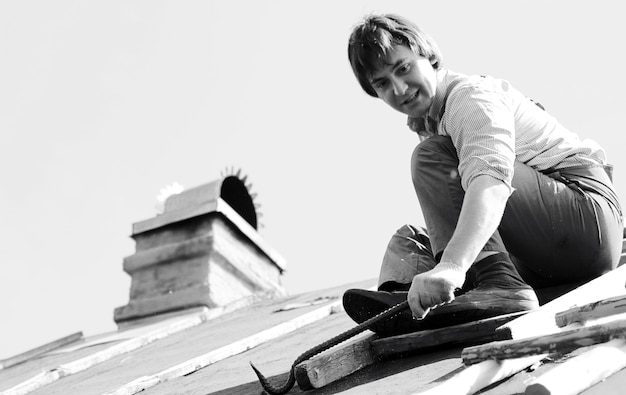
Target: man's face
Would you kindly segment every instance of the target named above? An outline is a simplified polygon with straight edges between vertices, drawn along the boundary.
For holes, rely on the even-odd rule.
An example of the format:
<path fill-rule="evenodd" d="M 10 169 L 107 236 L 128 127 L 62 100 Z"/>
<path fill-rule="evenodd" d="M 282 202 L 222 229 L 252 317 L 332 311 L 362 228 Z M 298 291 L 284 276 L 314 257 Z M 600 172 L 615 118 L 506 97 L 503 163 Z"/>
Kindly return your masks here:
<path fill-rule="evenodd" d="M 370 83 L 378 95 L 383 101 L 396 110 L 409 116 L 417 118 L 425 114 L 430 107 L 436 92 L 436 73 L 428 59 L 415 53 L 408 47 L 401 45 L 397 45 L 389 53 L 379 69 L 374 71 L 370 79 Z"/>

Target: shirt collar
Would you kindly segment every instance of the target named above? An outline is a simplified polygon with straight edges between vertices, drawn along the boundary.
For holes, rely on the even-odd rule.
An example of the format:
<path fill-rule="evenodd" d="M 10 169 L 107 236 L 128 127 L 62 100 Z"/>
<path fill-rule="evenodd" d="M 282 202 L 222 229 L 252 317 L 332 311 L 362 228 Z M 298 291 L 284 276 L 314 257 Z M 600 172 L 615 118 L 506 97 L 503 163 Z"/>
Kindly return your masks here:
<path fill-rule="evenodd" d="M 461 75 L 445 69 L 440 69 L 436 71 L 437 86 L 435 96 L 428 111 L 424 116 L 417 118 L 413 118 L 409 117 L 407 123 L 410 129 L 415 132 L 428 134 L 430 135 L 437 134 L 437 130 L 433 130 L 433 125 L 439 124 L 439 114 L 444 103 L 444 101 L 448 87 L 452 81 Z"/>

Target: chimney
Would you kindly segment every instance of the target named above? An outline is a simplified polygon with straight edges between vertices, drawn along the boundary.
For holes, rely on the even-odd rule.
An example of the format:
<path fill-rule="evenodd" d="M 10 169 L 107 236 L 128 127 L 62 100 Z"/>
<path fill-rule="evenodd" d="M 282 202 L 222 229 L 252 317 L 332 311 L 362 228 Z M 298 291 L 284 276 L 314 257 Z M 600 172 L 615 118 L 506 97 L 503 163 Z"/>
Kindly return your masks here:
<path fill-rule="evenodd" d="M 208 309 L 223 306 L 247 299 L 255 300 L 285 295 L 285 290 L 281 287 L 280 276 L 285 268 L 285 262 L 268 244 L 257 231 L 257 215 L 255 205 L 247 187 L 237 171 L 237 175 L 230 175 L 172 196 L 165 201 L 163 213 L 152 218 L 133 224 L 132 238 L 136 241 L 135 253 L 123 260 L 124 271 L 131 276 L 130 300 L 127 305 L 114 309 L 114 319 L 119 327 L 146 321 L 150 317 L 166 317 L 193 309 Z"/>

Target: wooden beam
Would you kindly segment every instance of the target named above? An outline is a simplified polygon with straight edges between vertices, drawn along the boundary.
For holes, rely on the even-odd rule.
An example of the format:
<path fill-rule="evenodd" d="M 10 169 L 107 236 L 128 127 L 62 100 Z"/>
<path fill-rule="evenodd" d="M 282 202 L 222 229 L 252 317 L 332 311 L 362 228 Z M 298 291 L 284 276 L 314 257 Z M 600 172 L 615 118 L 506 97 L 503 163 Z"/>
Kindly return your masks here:
<path fill-rule="evenodd" d="M 615 338 L 626 336 L 626 318 L 621 318 L 609 322 L 587 327 L 580 327 L 566 330 L 556 333 L 515 340 L 509 340 L 493 342 L 482 345 L 465 348 L 461 355 L 463 362 L 468 366 L 485 360 L 492 359 L 502 360 L 512 358 L 518 358 L 533 355 L 551 353 L 567 353 L 579 348 L 610 341 Z"/>
<path fill-rule="evenodd" d="M 577 394 L 603 380 L 620 370 L 626 367 L 626 339 L 616 339 L 607 343 L 595 346 L 576 356 L 556 365 L 550 370 L 533 380 L 526 388 L 525 395 L 564 395 Z"/>
<path fill-rule="evenodd" d="M 423 349 L 446 344 L 478 344 L 498 340 L 496 330 L 500 326 L 526 313 L 527 312 L 518 312 L 453 326 L 429 330 L 425 330 L 407 334 L 383 338 L 372 341 L 371 345 L 374 352 L 378 357 L 383 358 L 391 357 L 399 354 L 416 352 Z"/>
<path fill-rule="evenodd" d="M 297 365 L 294 370 L 296 381 L 302 390 L 309 390 L 315 388 L 320 388 L 349 375 L 359 370 L 376 362 L 376 357 L 373 353 L 371 347 L 371 342 L 378 339 L 378 335 L 370 333 L 369 335 L 363 335 L 343 344 L 339 345 Z M 369 287 L 369 290 L 373 290 L 377 287 Z"/>
<path fill-rule="evenodd" d="M 575 306 L 579 306 L 599 300 L 626 294 L 626 264 L 597 278 L 561 296 L 542 306 L 538 309 L 529 313 L 506 324 L 497 330 L 501 339 L 518 339 L 527 337 L 543 335 L 559 331 L 554 318 L 557 313 L 566 310 Z"/>
<path fill-rule="evenodd" d="M 418 393 L 421 395 L 448 395 L 452 394 L 459 395 L 473 394 L 490 385 L 496 383 L 521 371 L 524 369 L 541 361 L 547 355 L 534 355 L 534 356 L 500 361 L 492 360 L 484 361 L 474 365 L 465 368 L 453 376 L 437 386 Z"/>
<path fill-rule="evenodd" d="M 45 344 L 25 352 L 0 361 L 0 370 L 8 368 L 27 361 L 31 359 L 42 355 L 46 353 L 77 341 L 83 338 L 83 332 L 77 332 L 61 338 Z"/>
<path fill-rule="evenodd" d="M 601 300 L 578 307 L 575 307 L 556 314 L 555 316 L 556 326 L 563 327 L 572 323 L 584 323 L 589 320 L 601 318 L 617 314 L 626 313 L 626 295 L 622 295 L 615 297 Z"/>
<path fill-rule="evenodd" d="M 325 386 L 376 362 L 376 358 L 370 346 L 371 342 L 379 337 L 374 334 L 370 334 L 361 339 L 358 339 L 340 346 L 329 352 L 324 353 L 316 357 L 298 364 L 295 369 L 295 375 L 299 388 L 303 390 L 308 390 Z"/>

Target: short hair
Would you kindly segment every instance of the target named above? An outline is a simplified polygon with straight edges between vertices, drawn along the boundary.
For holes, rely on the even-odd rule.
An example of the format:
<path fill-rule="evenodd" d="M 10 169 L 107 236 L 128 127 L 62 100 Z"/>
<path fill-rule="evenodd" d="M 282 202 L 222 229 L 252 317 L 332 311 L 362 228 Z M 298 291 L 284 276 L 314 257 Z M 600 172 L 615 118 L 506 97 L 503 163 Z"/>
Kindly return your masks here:
<path fill-rule="evenodd" d="M 442 55 L 435 41 L 415 24 L 406 18 L 393 14 L 372 15 L 367 16 L 357 25 L 353 29 L 349 39 L 348 50 L 348 57 L 353 71 L 361 86 L 368 95 L 375 97 L 379 97 L 369 82 L 372 74 L 381 64 L 395 45 L 405 45 L 415 53 L 429 59 L 434 69 L 439 69 L 442 65 Z"/>

